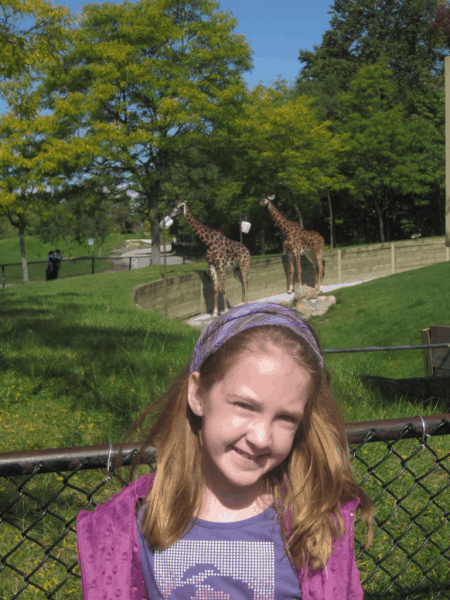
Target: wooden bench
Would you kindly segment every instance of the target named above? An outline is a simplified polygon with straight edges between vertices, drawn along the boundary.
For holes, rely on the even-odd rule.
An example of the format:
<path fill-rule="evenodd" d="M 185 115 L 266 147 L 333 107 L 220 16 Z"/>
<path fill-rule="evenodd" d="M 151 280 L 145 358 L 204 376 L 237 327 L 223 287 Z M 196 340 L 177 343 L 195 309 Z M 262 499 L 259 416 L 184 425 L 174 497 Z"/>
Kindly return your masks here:
<path fill-rule="evenodd" d="M 421 396 L 445 398 L 450 400 L 450 348 L 433 348 L 431 349 L 423 349 L 423 357 L 425 369 L 425 377 L 398 379 L 387 378 L 365 374 L 361 374 L 362 381 L 372 386 L 379 387 L 388 392 L 396 391 L 416 396 Z M 450 343 L 450 325 L 433 325 L 421 331 L 421 344 L 446 343 Z"/>

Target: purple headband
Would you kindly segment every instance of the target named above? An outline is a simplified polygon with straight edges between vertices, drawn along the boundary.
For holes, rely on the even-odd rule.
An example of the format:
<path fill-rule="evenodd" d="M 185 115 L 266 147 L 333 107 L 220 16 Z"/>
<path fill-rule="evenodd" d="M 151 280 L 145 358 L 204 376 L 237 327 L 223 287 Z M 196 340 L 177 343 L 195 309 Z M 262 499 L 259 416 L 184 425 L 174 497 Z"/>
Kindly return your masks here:
<path fill-rule="evenodd" d="M 244 330 L 255 326 L 276 325 L 289 328 L 307 341 L 314 351 L 323 369 L 324 362 L 316 341 L 302 319 L 291 310 L 281 305 L 268 302 L 255 302 L 234 308 L 215 319 L 200 336 L 194 349 L 190 363 L 190 373 L 198 370 L 205 359 L 215 352 L 229 339 Z"/>

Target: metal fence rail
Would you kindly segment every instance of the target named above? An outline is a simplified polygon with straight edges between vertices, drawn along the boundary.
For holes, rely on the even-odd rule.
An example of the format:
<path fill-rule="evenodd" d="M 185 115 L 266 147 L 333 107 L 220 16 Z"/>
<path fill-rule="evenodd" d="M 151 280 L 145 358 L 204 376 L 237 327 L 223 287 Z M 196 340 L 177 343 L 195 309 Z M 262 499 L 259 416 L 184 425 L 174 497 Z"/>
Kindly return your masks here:
<path fill-rule="evenodd" d="M 367 551 L 363 548 L 365 528 L 360 518 L 355 525 L 355 554 L 366 598 L 450 598 L 450 549 L 448 529 L 450 506 L 450 436 L 450 414 L 415 417 L 346 424 L 353 476 L 375 503 L 374 541 Z M 117 455 L 119 444 L 98 446 L 15 452 L 0 455 L 0 599 L 11 600 L 20 597 L 45 598 L 57 600 L 64 598 L 82 598 L 76 548 L 76 517 L 80 509 L 92 509 L 120 491 L 117 476 L 105 469 Z M 136 444 L 131 443 L 124 448 L 124 467 L 130 464 L 138 449 Z M 155 449 L 151 448 L 144 457 L 146 473 L 155 466 Z M 83 478 L 90 478 L 89 489 L 84 489 L 79 481 L 83 470 Z M 100 468 L 107 477 L 92 471 Z"/>
<path fill-rule="evenodd" d="M 441 342 L 443 343 L 410 345 L 392 346 L 370 347 L 357 347 L 347 348 L 329 349 L 325 349 L 321 352 L 324 354 L 334 354 L 338 353 L 359 352 L 381 351 L 402 350 L 428 349 L 433 348 L 450 348 L 450 343 L 446 342 Z"/>
<path fill-rule="evenodd" d="M 152 254 L 140 254 L 135 256 L 125 257 L 83 257 L 67 258 L 62 261 L 64 268 L 58 278 L 65 278 L 79 275 L 83 275 L 90 271 L 95 275 L 95 261 L 109 261 L 113 263 L 114 270 L 132 270 L 132 262 L 141 259 L 148 259 L 152 265 Z M 33 279 L 36 281 L 45 280 L 45 272 L 44 267 L 47 261 L 31 261 L 26 263 L 29 271 L 29 279 Z M 6 287 L 6 276 L 5 267 L 16 267 L 17 276 L 12 278 L 14 281 L 22 279 L 22 263 L 6 263 L 1 265 L 2 269 L 2 287 Z M 88 268 L 83 270 L 77 269 L 77 263 L 81 263 L 84 261 L 91 261 L 91 269 Z M 34 265 L 40 265 L 39 270 L 34 268 Z"/>

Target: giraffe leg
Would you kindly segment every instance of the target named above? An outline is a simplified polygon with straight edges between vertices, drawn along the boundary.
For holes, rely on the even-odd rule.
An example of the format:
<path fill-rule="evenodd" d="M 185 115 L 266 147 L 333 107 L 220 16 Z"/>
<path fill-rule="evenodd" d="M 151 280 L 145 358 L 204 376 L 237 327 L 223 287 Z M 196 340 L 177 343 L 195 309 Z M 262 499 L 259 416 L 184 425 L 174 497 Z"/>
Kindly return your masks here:
<path fill-rule="evenodd" d="M 213 280 L 214 300 L 214 306 L 213 317 L 217 317 L 218 315 L 218 279 L 216 270 L 214 265 L 210 263 L 209 268 L 209 269 L 211 276 Z"/>
<path fill-rule="evenodd" d="M 224 303 L 224 312 L 228 312 L 228 309 L 226 297 L 226 293 L 225 284 L 226 274 L 227 273 L 223 272 L 220 274 L 221 278 L 221 282 L 222 292 Z"/>
<path fill-rule="evenodd" d="M 309 253 L 308 257 L 314 268 L 315 272 L 315 288 L 316 292 L 318 290 L 318 286 L 319 270 L 318 257 L 313 253 Z"/>
<path fill-rule="evenodd" d="M 301 265 L 301 254 L 299 253 L 295 255 L 295 259 L 297 268 L 299 282 L 299 286 L 303 285 L 302 284 Z"/>
<path fill-rule="evenodd" d="M 242 288 L 243 301 L 240 303 L 236 305 L 238 306 L 242 306 L 245 302 L 245 294 L 244 290 L 245 284 L 245 276 L 242 263 L 239 266 L 234 268 L 234 276 L 238 278 L 241 284 Z"/>
<path fill-rule="evenodd" d="M 250 262 L 250 254 L 244 258 L 246 259 L 241 262 L 241 267 L 240 267 L 242 278 L 243 303 L 245 304 L 246 302 L 248 287 L 248 277 Z"/>
<path fill-rule="evenodd" d="M 292 293 L 293 291 L 294 270 L 294 262 L 293 257 L 290 253 L 289 256 L 289 262 L 290 282 L 290 286 L 288 292 L 288 293 Z"/>
<path fill-rule="evenodd" d="M 318 255 L 317 257 L 319 265 L 319 269 L 320 285 L 320 291 L 324 290 L 323 289 L 323 257 L 322 255 Z"/>

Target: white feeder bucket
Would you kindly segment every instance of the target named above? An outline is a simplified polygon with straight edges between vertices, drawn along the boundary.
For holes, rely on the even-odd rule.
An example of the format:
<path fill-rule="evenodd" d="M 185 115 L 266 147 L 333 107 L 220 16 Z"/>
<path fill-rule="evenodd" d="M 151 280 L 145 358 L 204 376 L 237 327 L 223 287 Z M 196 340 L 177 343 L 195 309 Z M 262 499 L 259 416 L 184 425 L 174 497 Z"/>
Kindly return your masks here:
<path fill-rule="evenodd" d="M 241 224 L 241 228 L 243 233 L 247 233 L 249 232 L 251 227 L 251 223 L 250 223 L 246 221 L 242 221 Z"/>
<path fill-rule="evenodd" d="M 160 221 L 159 226 L 162 229 L 167 229 L 173 224 L 173 220 L 168 216 L 165 216 L 165 222 L 164 219 Z"/>

